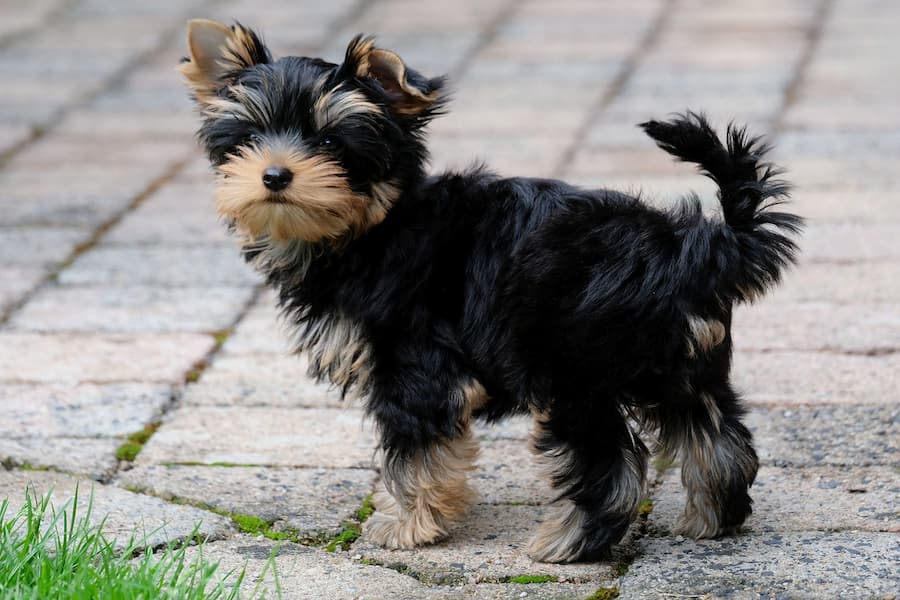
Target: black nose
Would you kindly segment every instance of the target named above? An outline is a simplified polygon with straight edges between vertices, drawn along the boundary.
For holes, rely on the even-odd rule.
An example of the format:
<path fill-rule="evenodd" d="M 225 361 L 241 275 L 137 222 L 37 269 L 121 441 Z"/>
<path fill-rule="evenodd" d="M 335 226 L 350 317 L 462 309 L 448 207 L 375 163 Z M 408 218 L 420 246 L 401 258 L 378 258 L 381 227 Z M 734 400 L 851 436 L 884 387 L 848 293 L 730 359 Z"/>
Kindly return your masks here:
<path fill-rule="evenodd" d="M 269 167 L 264 171 L 262 179 L 265 187 L 272 191 L 280 191 L 288 187 L 293 178 L 293 174 L 289 169 L 282 167 Z"/>

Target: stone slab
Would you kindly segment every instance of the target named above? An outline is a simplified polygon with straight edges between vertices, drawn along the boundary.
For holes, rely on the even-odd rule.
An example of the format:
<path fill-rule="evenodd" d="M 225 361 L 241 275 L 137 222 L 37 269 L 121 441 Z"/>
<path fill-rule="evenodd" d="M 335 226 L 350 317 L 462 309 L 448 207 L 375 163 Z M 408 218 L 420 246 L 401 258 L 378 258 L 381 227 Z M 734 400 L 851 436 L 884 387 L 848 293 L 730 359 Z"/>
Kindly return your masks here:
<path fill-rule="evenodd" d="M 20 383 L 83 382 L 101 383 L 127 381 L 160 382 L 179 383 L 192 365 L 206 356 L 213 346 L 214 340 L 211 336 L 185 333 L 116 335 L 0 333 L 0 382 Z"/>
<path fill-rule="evenodd" d="M 339 391 L 327 384 L 317 383 L 306 375 L 306 362 L 304 358 L 291 355 L 267 354 L 245 354 L 239 355 L 227 355 L 217 358 L 211 367 L 204 371 L 199 382 L 185 389 L 185 404 L 229 406 L 269 406 L 291 408 L 331 407 L 336 408 L 354 405 L 354 400 L 342 400 Z"/>
<path fill-rule="evenodd" d="M 784 284 L 768 294 L 762 303 L 816 302 L 828 302 L 836 304 L 848 304 L 895 303 L 900 301 L 900 261 L 886 261 L 888 262 L 814 264 L 807 263 L 787 273 Z"/>
<path fill-rule="evenodd" d="M 249 596 L 274 597 L 279 587 L 291 597 L 301 599 L 332 598 L 336 600 L 402 600 L 425 597 L 428 588 L 414 579 L 390 569 L 353 562 L 342 556 L 290 543 L 277 543 L 263 539 L 254 539 L 244 534 L 228 540 L 206 544 L 203 549 L 203 560 L 219 564 L 218 570 L 220 574 L 245 572 L 242 591 Z M 271 564 L 267 565 L 273 555 L 278 579 L 277 584 Z M 189 561 L 195 556 L 196 550 L 192 548 L 188 550 Z"/>
<path fill-rule="evenodd" d="M 735 385 L 752 404 L 808 405 L 857 404 L 897 404 L 900 399 L 897 392 L 900 381 L 900 355 L 895 353 L 875 356 L 838 354 L 830 352 L 800 352 L 779 350 L 767 352 L 736 352 L 732 374 Z"/>
<path fill-rule="evenodd" d="M 754 599 L 759 598 L 888 598 L 897 592 L 900 575 L 900 542 L 896 534 L 882 533 L 761 533 L 717 540 L 692 541 L 669 538 L 644 538 L 638 542 L 639 555 L 619 585 L 622 600 L 677 597 Z"/>
<path fill-rule="evenodd" d="M 526 441 L 518 440 L 481 440 L 479 456 L 476 469 L 470 476 L 471 483 L 478 493 L 480 502 L 486 504 L 524 504 L 533 505 L 548 504 L 555 498 L 549 483 L 541 478 Z"/>
<path fill-rule="evenodd" d="M 171 402 L 173 393 L 169 385 L 118 384 L 100 385 L 91 384 L 67 385 L 0 385 L 0 404 L 3 408 L 0 423 L 0 437 L 9 438 L 36 437 L 66 437 L 125 436 L 141 429 L 157 415 Z"/>
<path fill-rule="evenodd" d="M 138 458 L 139 464 L 192 463 L 228 463 L 273 466 L 350 468 L 351 467 L 372 467 L 375 443 L 370 423 L 363 423 L 362 411 L 351 409 L 300 409 L 190 406 L 169 413 L 164 424 L 150 440 Z"/>
<path fill-rule="evenodd" d="M 191 507 L 169 504 L 157 498 L 134 493 L 121 489 L 57 473 L 26 471 L 0 471 L 0 497 L 9 499 L 9 509 L 7 514 L 15 514 L 24 503 L 26 489 L 40 497 L 52 491 L 52 502 L 57 509 L 61 509 L 64 503 L 73 497 L 78 486 L 78 512 L 83 515 L 92 496 L 93 510 L 91 522 L 97 525 L 105 518 L 102 530 L 119 545 L 124 545 L 132 534 L 142 541 L 141 546 L 156 547 L 165 543 L 188 538 L 199 523 L 199 534 L 211 540 L 223 538 L 233 531 L 229 520 L 218 515 Z"/>
<path fill-rule="evenodd" d="M 738 307 L 734 312 L 733 335 L 735 347 L 744 350 L 782 350 L 827 351 L 861 353 L 883 353 L 900 349 L 900 304 L 868 304 L 836 305 L 827 303 L 777 304 L 763 303 L 750 307 Z"/>
<path fill-rule="evenodd" d="M 100 287 L 66 286 L 46 287 L 33 297 L 10 321 L 9 327 L 16 330 L 45 332 L 218 332 L 230 327 L 254 293 L 252 287 L 192 287 L 112 286 L 105 285 Z"/>
<path fill-rule="evenodd" d="M 100 481 L 108 480 L 114 474 L 119 462 L 115 455 L 115 451 L 121 444 L 123 440 L 114 438 L 38 437 L 10 438 L 0 437 L 0 463 L 13 467 L 22 466 L 51 469 L 84 476 Z"/>
<path fill-rule="evenodd" d="M 755 444 L 760 460 L 764 464 L 779 466 L 861 466 L 881 465 L 895 467 L 900 466 L 900 406 L 895 403 L 890 405 L 801 407 L 787 408 L 754 408 L 748 414 L 745 421 L 755 436 Z"/>
<path fill-rule="evenodd" d="M 222 348 L 222 355 L 257 354 L 255 353 L 285 355 L 290 352 L 290 336 L 289 329 L 284 326 L 275 303 L 275 293 L 269 288 L 265 288 L 257 302 L 250 308 Z"/>
<path fill-rule="evenodd" d="M 51 227 L 1 227 L 0 232 L 0 260 L 6 267 L 17 266 L 55 267 L 67 259 L 77 245 L 90 239 L 91 233 L 88 229 Z"/>
<path fill-rule="evenodd" d="M 570 582 L 584 582 L 611 579 L 612 567 L 607 563 L 557 565 L 533 562 L 525 552 L 528 540 L 552 509 L 547 507 L 531 506 L 505 506 L 475 505 L 463 522 L 451 529 L 450 535 L 445 541 L 411 550 L 387 550 L 368 541 L 365 532 L 358 542 L 351 547 L 350 552 L 360 554 L 365 558 L 374 559 L 386 565 L 404 565 L 422 581 L 438 584 L 497 582 L 506 577 L 528 574 L 535 575 L 551 575 Z"/>
<path fill-rule="evenodd" d="M 343 522 L 352 518 L 372 489 L 376 474 L 372 469 L 305 469 L 250 467 L 230 467 L 148 466 L 144 465 L 124 472 L 118 481 L 119 485 L 169 500 L 174 498 L 198 505 L 206 505 L 232 513 L 253 515 L 274 523 L 276 529 L 288 529 L 306 535 L 336 535 L 340 530 Z"/>
<path fill-rule="evenodd" d="M 12 267 L 0 266 L 0 315 L 11 309 L 17 304 L 33 289 L 37 287 L 50 272 L 45 268 L 27 267 Z"/>
<path fill-rule="evenodd" d="M 744 527 L 752 533 L 803 531 L 864 531 L 900 533 L 900 507 L 896 502 L 900 489 L 900 471 L 891 467 L 822 467 L 790 469 L 762 466 L 750 491 L 754 501 L 752 513 Z M 654 507 L 649 520 L 650 526 L 655 533 L 669 534 L 684 506 L 685 498 L 678 468 L 668 471 L 660 486 L 653 494 Z"/>
<path fill-rule="evenodd" d="M 884 260 L 897 261 L 900 257 L 900 224 L 889 223 L 867 224 L 812 224 L 806 228 L 801 243 L 801 262 L 832 262 L 842 263 L 850 261 L 879 261 Z"/>
<path fill-rule="evenodd" d="M 103 245 L 83 254 L 68 268 L 61 273 L 58 280 L 64 284 L 81 284 L 104 285 L 113 284 L 179 286 L 212 285 L 217 286 L 249 286 L 257 283 L 261 280 L 240 258 L 230 245 L 168 247 Z"/>

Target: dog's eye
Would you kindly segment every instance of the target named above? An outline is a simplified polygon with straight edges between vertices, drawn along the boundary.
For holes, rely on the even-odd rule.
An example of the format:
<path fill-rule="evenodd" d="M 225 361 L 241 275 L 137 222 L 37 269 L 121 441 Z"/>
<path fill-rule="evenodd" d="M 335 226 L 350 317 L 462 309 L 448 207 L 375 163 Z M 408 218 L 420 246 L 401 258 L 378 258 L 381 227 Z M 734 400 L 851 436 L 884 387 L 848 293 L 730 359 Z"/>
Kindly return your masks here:
<path fill-rule="evenodd" d="M 327 135 L 322 137 L 319 141 L 319 147 L 326 149 L 333 150 L 337 149 L 340 145 L 339 140 L 334 136 Z"/>

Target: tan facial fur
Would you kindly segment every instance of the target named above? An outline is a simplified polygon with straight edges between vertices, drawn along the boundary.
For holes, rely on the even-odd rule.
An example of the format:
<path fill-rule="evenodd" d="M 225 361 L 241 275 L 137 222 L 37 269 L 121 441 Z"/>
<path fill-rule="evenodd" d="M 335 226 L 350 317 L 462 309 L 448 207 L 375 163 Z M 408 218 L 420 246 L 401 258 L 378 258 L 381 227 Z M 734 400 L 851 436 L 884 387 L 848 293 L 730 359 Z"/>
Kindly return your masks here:
<path fill-rule="evenodd" d="M 296 240 L 316 241 L 328 239 L 337 239 L 358 232 L 367 219 L 369 202 L 367 197 L 352 192 L 340 166 L 325 158 L 317 156 L 308 156 L 289 144 L 276 142 L 265 146 L 250 146 L 242 148 L 240 155 L 234 156 L 219 168 L 221 176 L 216 191 L 216 206 L 220 215 L 234 222 L 239 232 L 251 240 L 264 237 L 281 242 Z M 284 167 L 292 171 L 294 179 L 284 191 L 274 193 L 266 189 L 261 178 L 265 169 L 273 166 Z"/>

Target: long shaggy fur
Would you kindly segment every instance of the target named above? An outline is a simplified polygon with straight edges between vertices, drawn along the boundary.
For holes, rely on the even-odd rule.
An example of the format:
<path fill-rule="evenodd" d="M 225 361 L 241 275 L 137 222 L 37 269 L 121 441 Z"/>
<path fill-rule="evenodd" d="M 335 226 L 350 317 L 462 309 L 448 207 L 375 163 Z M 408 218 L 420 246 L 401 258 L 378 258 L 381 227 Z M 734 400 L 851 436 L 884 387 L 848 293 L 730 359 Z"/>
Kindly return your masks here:
<path fill-rule="evenodd" d="M 380 433 L 384 488 L 367 535 L 384 545 L 404 547 L 433 542 L 448 534 L 473 497 L 465 479 L 477 451 L 468 428 L 473 418 L 495 420 L 518 412 L 537 416 L 533 446 L 559 499 L 557 515 L 541 526 L 528 549 L 535 558 L 559 563 L 605 557 L 633 520 L 642 497 L 648 451 L 632 429 L 636 420 L 658 432 L 660 451 L 680 458 L 688 502 L 678 527 L 689 536 L 712 537 L 736 530 L 751 511 L 750 488 L 758 463 L 739 398 L 730 385 L 732 306 L 764 294 L 795 258 L 799 217 L 772 209 L 786 198 L 788 187 L 764 161 L 765 145 L 732 126 L 723 143 L 702 116 L 692 113 L 642 124 L 649 136 L 677 159 L 695 163 L 718 184 L 722 216 L 709 219 L 691 194 L 672 210 L 654 209 L 633 196 L 610 190 L 584 190 L 553 179 L 501 178 L 483 169 L 426 176 L 424 126 L 445 107 L 444 80 L 426 78 L 366 37 L 351 41 L 342 66 L 298 56 L 272 60 L 254 34 L 205 21 L 191 23 L 191 57 L 183 69 L 204 121 L 198 134 L 219 174 L 219 211 L 241 237 L 243 253 L 277 291 L 286 319 L 294 325 L 296 349 L 309 354 L 310 373 L 362 398 Z M 274 192 L 264 178 L 268 167 L 292 170 L 294 178 Z"/>

